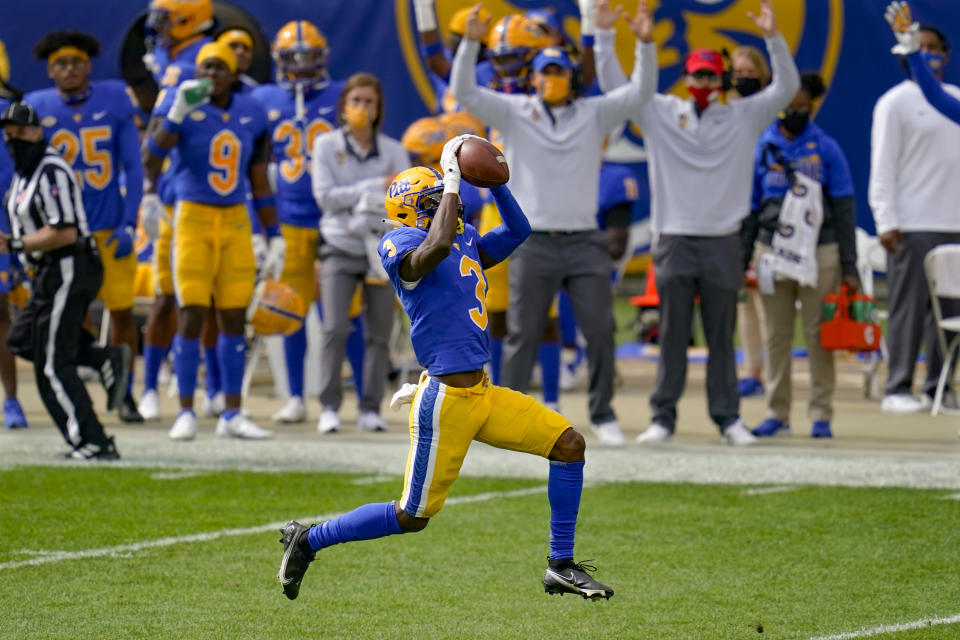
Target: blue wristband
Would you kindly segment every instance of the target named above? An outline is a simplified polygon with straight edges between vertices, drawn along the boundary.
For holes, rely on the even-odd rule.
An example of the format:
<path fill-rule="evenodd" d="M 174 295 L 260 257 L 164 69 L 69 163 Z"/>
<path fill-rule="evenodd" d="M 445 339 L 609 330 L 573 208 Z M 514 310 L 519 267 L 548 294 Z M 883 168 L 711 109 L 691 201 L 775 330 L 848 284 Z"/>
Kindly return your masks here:
<path fill-rule="evenodd" d="M 595 43 L 595 35 L 581 35 L 580 41 L 583 46 L 592 48 Z"/>
<path fill-rule="evenodd" d="M 271 195 L 253 199 L 253 204 L 255 209 L 259 210 L 266 207 L 271 207 L 275 206 L 275 196 L 271 194 Z"/>
<path fill-rule="evenodd" d="M 274 224 L 265 227 L 264 230 L 265 234 L 268 239 L 271 238 L 276 237 L 281 235 L 281 232 L 279 224 Z"/>
<path fill-rule="evenodd" d="M 160 159 L 166 158 L 169 154 L 170 150 L 160 147 L 156 142 L 152 136 L 147 137 L 146 145 L 151 154 Z"/>
<path fill-rule="evenodd" d="M 439 41 L 429 44 L 422 45 L 422 52 L 425 57 L 430 57 L 434 55 L 443 54 L 445 50 L 443 43 Z"/>
<path fill-rule="evenodd" d="M 172 134 L 178 135 L 181 132 L 182 124 L 175 123 L 168 118 L 163 118 L 161 125 L 164 130 Z"/>

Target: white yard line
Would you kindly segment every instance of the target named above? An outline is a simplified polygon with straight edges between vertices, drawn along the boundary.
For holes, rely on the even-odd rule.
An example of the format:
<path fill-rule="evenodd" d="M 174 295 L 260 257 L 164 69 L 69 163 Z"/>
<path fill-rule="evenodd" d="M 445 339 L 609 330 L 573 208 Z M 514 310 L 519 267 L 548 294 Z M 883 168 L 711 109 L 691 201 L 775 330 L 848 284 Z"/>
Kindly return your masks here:
<path fill-rule="evenodd" d="M 187 543 L 204 542 L 226 537 L 253 535 L 279 530 L 287 521 L 279 521 L 250 527 L 223 529 L 216 531 L 164 538 L 110 547 L 73 551 L 43 551 L 25 550 L 20 552 L 38 556 L 28 560 L 0 563 L 0 571 L 30 566 L 35 566 L 64 561 L 98 557 L 127 555 L 148 549 L 158 548 Z M 483 502 L 505 498 L 522 497 L 546 492 L 546 485 L 508 491 L 490 492 L 449 498 L 444 504 L 453 505 Z M 343 514 L 331 513 L 297 519 L 306 522 L 324 521 Z"/>
<path fill-rule="evenodd" d="M 209 475 L 214 472 L 210 471 L 193 470 L 182 470 L 180 471 L 151 473 L 150 478 L 154 480 L 177 480 Z"/>
<path fill-rule="evenodd" d="M 377 475 L 375 476 L 371 476 L 359 478 L 351 481 L 351 485 L 362 486 L 402 480 L 400 476 L 392 475 Z"/>
<path fill-rule="evenodd" d="M 928 618 L 906 623 L 900 623 L 888 625 L 882 625 L 871 628 L 862 628 L 857 631 L 847 632 L 834 635 L 814 637 L 808 640 L 849 640 L 905 631 L 925 628 L 934 626 L 954 624 L 960 623 L 960 614 L 942 618 Z"/>
<path fill-rule="evenodd" d="M 950 494 L 943 496 L 943 499 L 958 500 L 960 500 L 960 493 L 953 493 L 955 494 Z"/>
<path fill-rule="evenodd" d="M 741 492 L 741 495 L 750 496 L 763 495 L 793 491 L 798 490 L 801 486 L 774 486 L 770 487 L 763 487 L 746 489 Z"/>

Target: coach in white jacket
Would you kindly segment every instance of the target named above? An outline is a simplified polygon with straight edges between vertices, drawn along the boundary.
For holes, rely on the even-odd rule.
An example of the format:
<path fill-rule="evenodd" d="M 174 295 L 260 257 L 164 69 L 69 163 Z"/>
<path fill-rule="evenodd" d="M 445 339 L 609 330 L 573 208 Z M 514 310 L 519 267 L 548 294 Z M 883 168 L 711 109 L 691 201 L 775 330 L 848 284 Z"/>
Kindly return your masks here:
<path fill-rule="evenodd" d="M 723 63 L 720 53 L 703 49 L 692 51 L 685 61 L 687 87 L 695 98 L 686 100 L 672 95 L 657 94 L 645 107 L 630 116 L 643 130 L 648 157 L 651 194 L 651 226 L 656 235 L 652 252 L 661 307 L 661 352 L 655 386 L 650 402 L 653 422 L 638 438 L 639 443 L 669 440 L 676 428 L 676 406 L 685 384 L 687 357 L 695 300 L 698 295 L 709 351 L 707 370 L 707 391 L 710 416 L 721 430 L 725 444 L 746 445 L 755 440 L 740 419 L 733 341 L 738 293 L 744 275 L 739 231 L 750 206 L 754 150 L 761 134 L 779 112 L 791 102 L 799 87 L 799 75 L 786 42 L 777 30 L 770 0 L 763 0 L 760 16 L 749 15 L 764 35 L 773 71 L 773 83 L 754 95 L 724 105 L 716 101 L 722 90 Z M 610 92 L 626 81 L 615 55 L 613 30 L 616 14 L 598 6 L 595 52 L 601 89 Z"/>
<path fill-rule="evenodd" d="M 603 444 L 620 445 L 624 440 L 611 405 L 614 386 L 614 330 L 612 290 L 609 279 L 612 267 L 604 233 L 598 229 L 596 218 L 599 177 L 604 137 L 649 101 L 656 89 L 656 52 L 652 40 L 653 19 L 642 0 L 636 16 L 629 24 L 637 37 L 635 77 L 619 89 L 603 96 L 580 98 L 571 90 L 572 62 L 560 48 L 547 47 L 534 60 L 531 76 L 536 95 L 507 95 L 476 86 L 475 63 L 485 27 L 474 9 L 467 21 L 465 38 L 454 59 L 451 78 L 452 95 L 468 111 L 502 134 L 505 155 L 511 171 L 510 188 L 531 224 L 532 234 L 511 256 L 509 266 L 510 295 L 501 376 L 504 385 L 520 391 L 526 391 L 551 302 L 561 286 L 568 290 L 579 325 L 586 339 L 589 368 L 589 413 L 596 432 Z"/>
<path fill-rule="evenodd" d="M 868 196 L 880 240 L 888 252 L 887 278 L 889 297 L 889 319 L 887 332 L 889 371 L 881 410 L 893 413 L 910 413 L 929 408 L 944 358 L 934 325 L 923 265 L 926 254 L 940 244 L 960 242 L 960 127 L 931 107 L 914 81 L 908 78 L 879 97 L 874 109 L 871 142 L 871 167 Z M 919 28 L 919 37 L 924 60 L 941 80 L 948 53 L 947 41 L 941 32 L 930 25 Z M 926 376 L 919 398 L 912 395 L 913 376 L 921 338 L 925 338 L 927 359 Z M 943 300 L 944 316 L 960 314 L 960 306 L 951 300 Z M 944 84 L 944 91 L 960 99 L 960 87 Z M 956 399 L 948 387 L 945 405 L 955 409 Z"/>

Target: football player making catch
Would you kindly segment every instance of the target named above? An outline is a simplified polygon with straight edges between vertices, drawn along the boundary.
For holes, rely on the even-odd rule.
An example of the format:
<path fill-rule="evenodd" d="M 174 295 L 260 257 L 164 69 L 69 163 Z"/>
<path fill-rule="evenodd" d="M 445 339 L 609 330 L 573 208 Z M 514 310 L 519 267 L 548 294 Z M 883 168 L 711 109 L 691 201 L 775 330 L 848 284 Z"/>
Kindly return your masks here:
<path fill-rule="evenodd" d="M 461 175 L 456 151 L 469 136 L 459 136 L 446 143 L 441 160 L 444 176 L 428 167 L 414 167 L 399 174 L 389 188 L 386 203 L 389 219 L 398 227 L 384 235 L 379 250 L 382 262 L 411 322 L 411 340 L 419 363 L 427 369 L 417 385 L 406 385 L 394 396 L 391 406 L 412 402 L 409 417 L 411 441 L 402 496 L 398 501 L 366 504 L 342 516 L 308 527 L 291 520 L 281 530 L 284 549 L 278 577 L 287 598 L 296 599 L 305 573 L 318 551 L 336 544 L 423 530 L 442 507 L 473 439 L 496 447 L 539 455 L 549 459 L 550 553 L 543 584 L 547 593 L 573 593 L 588 598 L 610 598 L 614 591 L 593 579 L 586 571 L 593 569 L 573 561 L 574 536 L 583 480 L 585 439 L 559 414 L 522 393 L 491 384 L 482 369 L 489 358 L 484 269 L 503 260 L 529 236 L 531 227 L 506 185 L 492 188 L 504 223 L 483 235 L 461 221 L 459 191 Z"/>

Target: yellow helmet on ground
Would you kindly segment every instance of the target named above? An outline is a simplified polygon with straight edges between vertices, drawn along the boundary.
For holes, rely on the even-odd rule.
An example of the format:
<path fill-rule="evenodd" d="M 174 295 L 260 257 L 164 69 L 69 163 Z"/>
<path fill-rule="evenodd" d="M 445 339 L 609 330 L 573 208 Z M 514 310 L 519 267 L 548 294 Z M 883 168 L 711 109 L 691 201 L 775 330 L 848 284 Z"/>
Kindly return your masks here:
<path fill-rule="evenodd" d="M 450 139 L 459 135 L 467 134 L 474 135 L 481 137 L 486 137 L 486 127 L 480 120 L 465 111 L 458 111 L 441 114 L 437 117 L 444 126 L 446 130 L 446 138 Z"/>
<path fill-rule="evenodd" d="M 444 190 L 441 174 L 433 168 L 418 166 L 406 170 L 398 174 L 389 187 L 385 201 L 385 206 L 389 220 L 399 225 L 427 229 L 438 206 Z"/>
<path fill-rule="evenodd" d="M 447 140 L 446 129 L 438 117 L 424 117 L 413 122 L 404 133 L 401 139 L 402 146 L 410 153 L 413 162 L 420 165 L 426 165 L 438 170 L 440 169 L 440 159 L 444 144 Z"/>
<path fill-rule="evenodd" d="M 327 39 L 316 26 L 305 20 L 296 20 L 287 23 L 278 31 L 272 46 L 272 55 L 277 66 L 277 73 L 279 82 L 292 82 L 308 80 L 318 80 L 325 76 L 328 51 Z"/>
<path fill-rule="evenodd" d="M 259 283 L 255 289 L 253 297 L 247 309 L 247 318 L 258 334 L 270 336 L 279 334 L 289 335 L 297 331 L 303 325 L 306 307 L 301 297 L 288 285 L 278 281 L 264 281 Z"/>
<path fill-rule="evenodd" d="M 146 27 L 159 34 L 168 36 L 174 42 L 183 40 L 209 29 L 213 24 L 213 5 L 212 0 L 151 0 L 148 10 Z"/>

